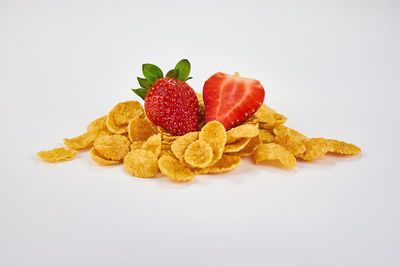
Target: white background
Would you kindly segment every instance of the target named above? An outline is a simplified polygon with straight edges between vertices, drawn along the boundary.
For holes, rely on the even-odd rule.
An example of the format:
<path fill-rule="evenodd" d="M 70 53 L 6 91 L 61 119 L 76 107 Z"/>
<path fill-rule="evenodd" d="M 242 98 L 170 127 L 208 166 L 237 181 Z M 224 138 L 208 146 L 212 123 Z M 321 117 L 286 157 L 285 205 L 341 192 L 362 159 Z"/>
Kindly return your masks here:
<path fill-rule="evenodd" d="M 333 266 L 400 266 L 399 170 L 400 6 L 399 1 L 179 1 L 22 1 L 0 0 L 0 98 L 1 139 L 0 162 L 0 266 Z M 189 184 L 175 184 L 166 178 L 142 179 L 129 176 L 121 166 L 101 167 L 90 161 L 88 152 L 80 153 L 74 161 L 58 164 L 47 164 L 37 159 L 36 152 L 62 145 L 62 138 L 76 136 L 83 132 L 88 122 L 106 113 L 118 102 L 137 98 L 129 89 L 138 86 L 136 79 L 144 62 L 154 63 L 167 70 L 182 58 L 189 58 L 194 79 L 189 84 L 197 91 L 201 91 L 204 81 L 216 71 L 231 73 L 238 71 L 244 76 L 260 79 L 266 90 L 266 103 L 289 118 L 287 124 L 311 137 L 335 138 L 358 144 L 364 152 L 356 157 L 328 157 L 311 163 L 299 162 L 294 172 L 271 166 L 256 166 L 246 159 L 238 169 L 228 174 L 198 177 Z"/>

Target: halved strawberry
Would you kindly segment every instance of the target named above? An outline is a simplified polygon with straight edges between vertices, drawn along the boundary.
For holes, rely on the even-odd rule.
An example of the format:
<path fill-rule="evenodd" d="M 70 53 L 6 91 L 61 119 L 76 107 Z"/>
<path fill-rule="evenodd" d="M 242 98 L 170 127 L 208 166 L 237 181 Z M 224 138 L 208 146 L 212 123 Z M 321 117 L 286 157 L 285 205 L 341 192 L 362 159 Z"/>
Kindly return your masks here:
<path fill-rule="evenodd" d="M 258 80 L 248 78 L 240 77 L 238 73 L 231 75 L 219 72 L 211 76 L 205 83 L 203 89 L 203 97 L 205 108 L 206 122 L 215 120 L 221 122 L 227 130 L 243 122 L 254 114 L 260 107 L 264 100 L 265 92 L 262 86 Z"/>

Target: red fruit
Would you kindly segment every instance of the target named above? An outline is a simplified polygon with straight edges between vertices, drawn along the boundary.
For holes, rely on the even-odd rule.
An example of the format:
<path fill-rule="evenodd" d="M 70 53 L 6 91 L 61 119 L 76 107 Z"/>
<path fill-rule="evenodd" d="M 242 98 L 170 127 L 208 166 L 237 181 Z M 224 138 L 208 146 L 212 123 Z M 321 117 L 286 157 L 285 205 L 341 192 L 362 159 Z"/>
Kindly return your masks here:
<path fill-rule="evenodd" d="M 210 77 L 204 84 L 203 93 L 203 97 L 205 108 L 206 122 L 215 120 L 221 122 L 227 130 L 243 122 L 250 117 L 257 111 L 264 101 L 265 92 L 259 81 L 254 79 L 240 77 L 237 73 L 233 75 L 218 72 Z"/>
<path fill-rule="evenodd" d="M 160 78 L 152 85 L 145 97 L 145 110 L 148 117 L 154 124 L 162 127 L 173 135 L 183 135 L 189 132 L 197 131 L 198 125 L 198 101 L 195 93 L 191 87 L 186 82 L 170 78 Z"/>

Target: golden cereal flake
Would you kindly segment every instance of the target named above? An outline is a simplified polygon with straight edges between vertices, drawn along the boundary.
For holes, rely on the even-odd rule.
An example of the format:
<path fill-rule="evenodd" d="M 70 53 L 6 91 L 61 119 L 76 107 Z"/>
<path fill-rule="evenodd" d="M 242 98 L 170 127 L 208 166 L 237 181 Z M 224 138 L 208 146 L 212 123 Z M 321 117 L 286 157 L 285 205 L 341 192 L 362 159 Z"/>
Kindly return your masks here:
<path fill-rule="evenodd" d="M 259 132 L 260 137 L 263 143 L 268 143 L 273 142 L 275 138 L 275 134 L 270 131 L 272 130 L 264 129 L 260 129 Z"/>
<path fill-rule="evenodd" d="M 248 144 L 251 139 L 250 137 L 244 137 L 239 139 L 238 139 L 234 142 L 226 145 L 224 149 L 224 153 L 227 153 L 238 152 L 245 148 L 247 144 Z"/>
<path fill-rule="evenodd" d="M 248 124 L 242 124 L 242 125 L 232 128 L 231 129 L 227 131 L 227 139 L 226 143 L 229 144 L 234 142 L 239 139 L 244 138 L 251 138 L 259 134 L 259 132 L 258 125 Z"/>
<path fill-rule="evenodd" d="M 147 141 L 142 145 L 142 149 L 153 152 L 154 155 L 158 157 L 160 153 L 161 149 L 161 134 L 159 133 L 160 134 L 156 134 L 147 139 Z"/>
<path fill-rule="evenodd" d="M 303 142 L 307 140 L 309 138 L 297 131 L 288 127 L 281 125 L 277 127 L 276 126 L 273 130 L 273 133 L 276 135 L 288 134 L 299 141 L 299 142 Z"/>
<path fill-rule="evenodd" d="M 106 121 L 107 119 L 107 115 L 105 115 L 89 123 L 89 124 L 87 127 L 87 131 L 89 132 L 106 131 L 107 129 Z"/>
<path fill-rule="evenodd" d="M 298 157 L 306 161 L 310 161 L 324 157 L 325 154 L 329 151 L 333 150 L 332 144 L 327 139 L 323 138 L 311 138 L 303 142 L 306 148 L 306 151 L 301 155 Z"/>
<path fill-rule="evenodd" d="M 165 133 L 162 137 L 162 140 L 165 142 L 173 143 L 171 142 L 173 142 L 181 136 L 175 136 L 165 135 Z"/>
<path fill-rule="evenodd" d="M 220 122 L 216 121 L 213 121 L 209 122 L 204 126 L 200 132 L 199 136 L 199 140 L 206 142 L 210 145 L 213 150 L 213 158 L 211 164 L 212 165 L 214 164 L 221 159 L 225 146 L 227 138 L 227 135 L 224 127 Z"/>
<path fill-rule="evenodd" d="M 240 165 L 241 160 L 240 156 L 224 154 L 220 160 L 214 165 L 209 167 L 203 168 L 196 168 L 195 170 L 195 174 L 220 173 L 230 171 L 236 168 Z"/>
<path fill-rule="evenodd" d="M 203 168 L 209 166 L 213 157 L 213 152 L 211 146 L 207 143 L 203 141 L 198 140 L 187 146 L 187 147 L 184 154 L 184 159 L 186 163 L 190 166 L 194 168 Z"/>
<path fill-rule="evenodd" d="M 120 135 L 106 135 L 108 136 L 103 136 L 96 139 L 94 143 L 94 147 L 98 153 L 104 157 L 105 159 L 109 159 L 119 161 L 117 160 L 122 160 L 129 151 L 130 149 L 130 143 L 127 137 Z"/>
<path fill-rule="evenodd" d="M 176 158 L 181 162 L 183 162 L 184 157 L 184 153 L 188 145 L 192 143 L 197 140 L 199 136 L 199 132 L 191 132 L 181 136 L 174 141 L 170 147 Z"/>
<path fill-rule="evenodd" d="M 101 136 L 104 136 L 108 134 L 105 130 L 100 130 L 98 131 L 90 131 L 79 136 L 70 139 L 66 138 L 63 139 L 65 145 L 72 149 L 77 150 L 81 150 L 86 149 L 91 147 L 96 139 Z"/>
<path fill-rule="evenodd" d="M 253 154 L 258 147 L 258 146 L 262 144 L 262 139 L 261 141 L 260 135 L 253 137 L 249 142 L 243 149 L 236 153 L 234 153 L 235 155 L 242 156 L 248 156 Z"/>
<path fill-rule="evenodd" d="M 253 115 L 254 119 L 259 121 L 260 128 L 267 129 L 272 129 L 284 123 L 287 119 L 284 115 L 278 113 L 264 104 L 262 104 L 258 111 Z"/>
<path fill-rule="evenodd" d="M 128 130 L 128 135 L 129 139 L 131 142 L 140 141 L 145 141 L 153 135 L 158 133 L 158 129 L 149 121 L 145 119 L 141 118 L 133 118 L 129 123 L 127 128 Z"/>
<path fill-rule="evenodd" d="M 353 155 L 361 153 L 361 149 L 355 145 L 341 141 L 330 139 L 326 140 L 330 143 L 330 149 L 328 152 L 336 153 L 338 154 Z"/>
<path fill-rule="evenodd" d="M 78 152 L 72 149 L 58 148 L 53 148 L 55 149 L 45 151 L 41 151 L 37 153 L 38 156 L 45 161 L 53 163 L 55 162 L 71 160 L 77 153 Z"/>
<path fill-rule="evenodd" d="M 112 132 L 117 134 L 121 134 L 127 132 L 127 128 L 128 124 L 131 120 L 136 118 L 143 117 L 144 113 L 143 108 L 139 102 L 135 101 L 127 101 L 119 103 L 108 113 L 106 121 L 107 128 Z"/>
<path fill-rule="evenodd" d="M 141 149 L 142 147 L 145 142 L 146 141 L 135 141 L 131 143 L 130 148 L 132 150 Z"/>
<path fill-rule="evenodd" d="M 191 181 L 194 177 L 193 172 L 177 159 L 175 157 L 168 155 L 163 155 L 158 161 L 158 166 L 161 172 L 173 180 L 180 182 L 184 182 Z"/>
<path fill-rule="evenodd" d="M 282 133 L 280 134 L 275 136 L 274 143 L 276 143 L 284 147 L 296 157 L 297 157 L 303 154 L 306 150 L 306 148 L 304 144 L 300 141 L 288 133 Z"/>
<path fill-rule="evenodd" d="M 114 165 L 119 163 L 121 161 L 117 160 L 111 160 L 103 158 L 101 154 L 98 153 L 95 149 L 96 148 L 92 148 L 90 152 L 90 156 L 92 159 L 92 160 L 101 165 Z"/>
<path fill-rule="evenodd" d="M 165 149 L 161 150 L 159 157 L 161 157 L 165 155 L 169 155 L 170 156 L 175 157 L 173 153 L 170 149 Z"/>
<path fill-rule="evenodd" d="M 123 165 L 125 169 L 130 175 L 143 178 L 149 178 L 153 177 L 158 173 L 157 156 L 151 152 L 143 149 L 138 149 L 129 152 L 124 158 Z"/>
<path fill-rule="evenodd" d="M 287 150 L 283 147 L 278 144 L 272 143 L 268 143 L 266 144 L 262 144 L 258 147 L 253 156 L 253 160 L 254 160 L 256 164 L 258 164 L 266 160 L 278 160 L 286 167 L 293 169 L 296 165 L 296 158 Z"/>

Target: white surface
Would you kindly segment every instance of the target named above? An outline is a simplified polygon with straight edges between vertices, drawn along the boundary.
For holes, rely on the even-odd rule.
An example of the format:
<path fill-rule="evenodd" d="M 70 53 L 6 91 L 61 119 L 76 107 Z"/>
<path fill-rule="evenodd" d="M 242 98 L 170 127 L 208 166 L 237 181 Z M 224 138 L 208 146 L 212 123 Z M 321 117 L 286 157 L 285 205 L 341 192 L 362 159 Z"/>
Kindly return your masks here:
<path fill-rule="evenodd" d="M 164 1 L 6 1 L 0 1 L 0 112 L 1 116 L 0 241 L 0 266 L 314 266 L 400 266 L 400 235 L 398 153 L 399 149 L 400 5 L 395 1 L 328 1 L 324 4 L 314 2 L 218 1 Z M 128 176 L 121 167 L 101 167 L 91 162 L 87 153 L 79 154 L 76 160 L 60 164 L 46 164 L 36 158 L 37 151 L 62 145 L 62 138 L 80 135 L 88 122 L 106 113 L 118 101 L 136 99 L 129 88 L 136 86 L 142 62 L 153 62 L 166 70 L 183 57 L 192 62 L 193 88 L 200 92 L 205 79 L 217 71 L 230 72 L 239 71 L 242 75 L 260 79 L 266 90 L 266 103 L 289 117 L 288 124 L 310 136 L 342 139 L 360 145 L 363 155 L 349 158 L 327 157 L 314 163 L 299 163 L 294 172 L 266 166 L 256 166 L 246 160 L 236 171 L 216 176 L 199 176 L 190 184 L 173 184 L 167 178 L 141 179 Z"/>

